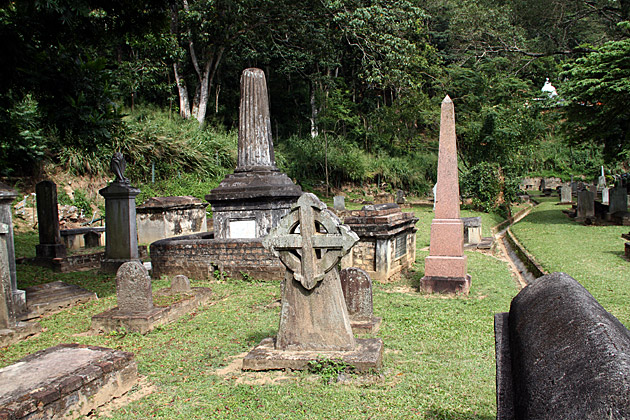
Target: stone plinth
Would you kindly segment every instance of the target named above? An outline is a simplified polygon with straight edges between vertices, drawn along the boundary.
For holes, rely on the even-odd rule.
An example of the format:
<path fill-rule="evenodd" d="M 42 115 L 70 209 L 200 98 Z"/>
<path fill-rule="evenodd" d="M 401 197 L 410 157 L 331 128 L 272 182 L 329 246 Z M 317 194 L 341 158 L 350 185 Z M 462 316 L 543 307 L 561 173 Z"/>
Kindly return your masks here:
<path fill-rule="evenodd" d="M 430 293 L 458 293 L 467 294 L 470 287 L 471 279 L 467 272 L 467 259 L 463 252 L 463 224 L 460 218 L 458 170 L 454 106 L 448 95 L 441 104 L 441 120 L 439 146 L 437 186 L 436 191 L 435 215 L 431 225 L 430 254 L 425 260 L 425 275 L 420 282 L 420 290 Z"/>
<path fill-rule="evenodd" d="M 14 238 L 12 215 L 12 202 L 17 196 L 16 191 L 0 181 L 0 225 L 0 229 L 4 232 L 0 234 L 0 253 L 4 252 L 5 259 L 0 268 L 0 279 L 4 297 L 2 300 L 8 306 L 9 318 L 15 321 L 15 316 L 26 311 L 26 304 L 25 291 L 17 289 L 17 278 L 15 261 Z M 4 305 L 1 301 L 0 305 Z"/>
<path fill-rule="evenodd" d="M 105 198 L 106 214 L 106 244 L 105 257 L 101 264 L 101 271 L 111 273 L 116 272 L 121 265 L 128 261 L 139 261 L 137 234 L 135 197 L 140 193 L 140 190 L 133 187 L 127 183 L 119 182 L 114 182 L 98 192 Z"/>
<path fill-rule="evenodd" d="M 476 245 L 480 243 L 482 239 L 482 230 L 481 217 L 465 217 L 461 219 L 463 224 L 464 234 L 464 245 Z"/>
<path fill-rule="evenodd" d="M 41 182 L 36 185 L 38 223 L 39 239 L 40 243 L 36 247 L 36 258 L 62 258 L 66 256 L 66 249 L 61 240 L 59 223 L 57 193 L 56 183 L 47 180 Z"/>
<path fill-rule="evenodd" d="M 509 314 L 496 314 L 495 319 L 495 328 L 497 363 L 497 420 L 536 419 L 549 420 L 568 419 L 582 419 L 595 420 L 612 418 L 619 419 L 630 418 L 630 331 L 596 301 L 590 293 L 571 277 L 563 273 L 554 273 L 534 280 L 513 299 Z"/>
<path fill-rule="evenodd" d="M 253 370 L 282 369 L 286 368 L 301 369 L 307 367 L 308 361 L 323 357 L 348 359 L 348 363 L 362 370 L 369 368 L 379 368 L 382 362 L 382 342 L 378 340 L 358 344 L 353 335 L 342 290 L 337 266 L 341 258 L 358 241 L 358 237 L 346 226 L 341 225 L 340 221 L 314 194 L 303 194 L 298 202 L 264 240 L 264 245 L 278 256 L 286 268 L 285 279 L 282 288 L 282 300 L 279 330 L 276 339 L 267 339 L 247 355 L 243 363 L 243 369 Z"/>
<path fill-rule="evenodd" d="M 363 206 L 362 210 L 347 212 L 343 222 L 359 236 L 359 242 L 353 248 L 349 254 L 342 259 L 342 268 L 355 267 L 365 270 L 373 280 L 384 282 L 394 280 L 400 276 L 401 272 L 411 267 L 415 261 L 416 251 L 416 231 L 415 225 L 418 220 L 411 212 L 404 213 L 396 203 Z"/>
<path fill-rule="evenodd" d="M 192 234 L 207 231 L 206 202 L 191 196 L 178 196 L 176 197 L 155 197 L 148 200 L 136 209 L 138 237 L 138 243 L 151 243 L 158 240 L 172 237 Z"/>
<path fill-rule="evenodd" d="M 62 344 L 32 354 L 9 366 L 0 369 L 0 418 L 13 419 L 71 419 L 86 415 L 92 410 L 129 391 L 137 381 L 137 366 L 132 353 L 99 347 L 74 344 Z"/>

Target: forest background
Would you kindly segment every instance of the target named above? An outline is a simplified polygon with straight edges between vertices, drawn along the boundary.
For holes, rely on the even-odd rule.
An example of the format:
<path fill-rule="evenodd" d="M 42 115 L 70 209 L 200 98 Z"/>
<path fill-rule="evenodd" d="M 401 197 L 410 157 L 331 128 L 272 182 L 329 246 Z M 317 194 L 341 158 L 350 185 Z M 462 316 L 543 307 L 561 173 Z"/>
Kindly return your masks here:
<path fill-rule="evenodd" d="M 373 184 L 379 188 L 426 194 L 435 182 L 440 103 L 447 93 L 455 102 L 462 192 L 475 198 L 475 206 L 489 211 L 513 199 L 519 179 L 526 174 L 596 177 L 602 164 L 611 174 L 629 170 L 630 157 L 630 0 L 317 0 L 310 2 L 287 0 L 171 0 L 167 1 L 95 0 L 26 0 L 0 2 L 0 174 L 4 177 L 37 176 L 56 168 L 77 174 L 105 174 L 113 151 L 122 151 L 128 162 L 128 174 L 136 183 L 178 179 L 186 193 L 202 196 L 235 166 L 240 73 L 249 66 L 264 69 L 268 82 L 277 165 L 305 187 Z M 560 93 L 552 99 L 540 91 L 548 77 Z"/>

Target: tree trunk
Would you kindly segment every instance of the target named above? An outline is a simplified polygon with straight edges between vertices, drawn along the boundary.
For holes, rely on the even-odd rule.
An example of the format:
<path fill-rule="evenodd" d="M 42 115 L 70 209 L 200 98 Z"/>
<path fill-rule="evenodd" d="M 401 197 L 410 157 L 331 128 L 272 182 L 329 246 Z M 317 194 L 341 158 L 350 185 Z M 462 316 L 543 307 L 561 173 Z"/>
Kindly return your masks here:
<path fill-rule="evenodd" d="M 180 105 L 180 114 L 182 118 L 186 119 L 190 119 L 191 115 L 189 99 L 188 92 L 185 82 L 181 77 L 178 70 L 178 63 L 174 63 L 173 65 L 176 84 L 178 89 L 178 93 Z"/>
<path fill-rule="evenodd" d="M 317 108 L 315 90 L 314 86 L 311 86 L 310 102 L 311 108 L 311 115 L 310 119 L 311 129 L 311 137 L 314 138 L 318 136 L 318 123 L 317 118 L 319 113 L 319 109 Z"/>

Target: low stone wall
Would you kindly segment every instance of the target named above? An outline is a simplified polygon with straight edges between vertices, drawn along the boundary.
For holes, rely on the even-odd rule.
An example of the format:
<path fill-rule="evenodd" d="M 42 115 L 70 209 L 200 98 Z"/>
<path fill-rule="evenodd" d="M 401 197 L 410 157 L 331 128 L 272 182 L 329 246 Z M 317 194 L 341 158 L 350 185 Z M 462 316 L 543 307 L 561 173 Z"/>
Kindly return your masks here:
<path fill-rule="evenodd" d="M 171 276 L 182 274 L 195 279 L 211 279 L 217 270 L 233 278 L 242 278 L 244 273 L 249 276 L 262 280 L 280 280 L 284 278 L 285 269 L 280 260 L 262 246 L 262 239 L 214 239 L 212 233 L 202 233 L 161 240 L 150 244 L 150 252 L 153 278 L 159 278 L 164 275 Z"/>

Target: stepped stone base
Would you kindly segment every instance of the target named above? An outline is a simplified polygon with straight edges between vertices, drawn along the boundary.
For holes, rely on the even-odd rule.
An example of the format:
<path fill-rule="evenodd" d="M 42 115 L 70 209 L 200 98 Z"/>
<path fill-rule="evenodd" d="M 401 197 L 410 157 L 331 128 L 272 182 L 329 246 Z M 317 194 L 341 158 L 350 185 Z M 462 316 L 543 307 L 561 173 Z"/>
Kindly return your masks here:
<path fill-rule="evenodd" d="M 377 333 L 380 327 L 383 318 L 377 317 L 373 317 L 368 320 L 356 320 L 350 319 L 351 323 L 351 327 L 354 334 L 373 334 Z"/>
<path fill-rule="evenodd" d="M 358 373 L 375 369 L 380 369 L 382 365 L 383 343 L 382 339 L 356 339 L 356 349 L 352 351 L 292 351 L 276 350 L 275 345 L 275 338 L 266 338 L 243 359 L 243 370 L 253 370 L 253 371 L 286 369 L 299 370 L 307 369 L 310 361 L 324 358 L 333 359 L 341 359 L 347 364 L 353 366 Z"/>
<path fill-rule="evenodd" d="M 467 275 L 464 277 L 446 277 L 426 276 L 421 279 L 420 284 L 420 290 L 427 293 L 443 293 L 466 294 L 469 292 L 471 283 L 471 275 Z"/>
<path fill-rule="evenodd" d="M 137 380 L 137 365 L 131 353 L 99 347 L 74 344 L 62 344 L 32 354 L 11 365 L 0 370 L 0 419 L 27 419 L 77 418 L 87 414 L 92 410 L 129 391 Z"/>
<path fill-rule="evenodd" d="M 111 309 L 93 316 L 92 319 L 91 330 L 95 332 L 109 332 L 122 329 L 133 332 L 144 334 L 161 325 L 167 324 L 174 321 L 191 312 L 199 306 L 205 304 L 210 300 L 211 294 L 211 289 L 203 287 L 196 287 L 191 289 L 190 293 L 183 296 L 184 299 L 166 307 L 155 307 L 150 312 L 135 313 L 123 312 L 117 306 Z M 157 292 L 157 293 L 168 294 L 168 289 Z"/>

